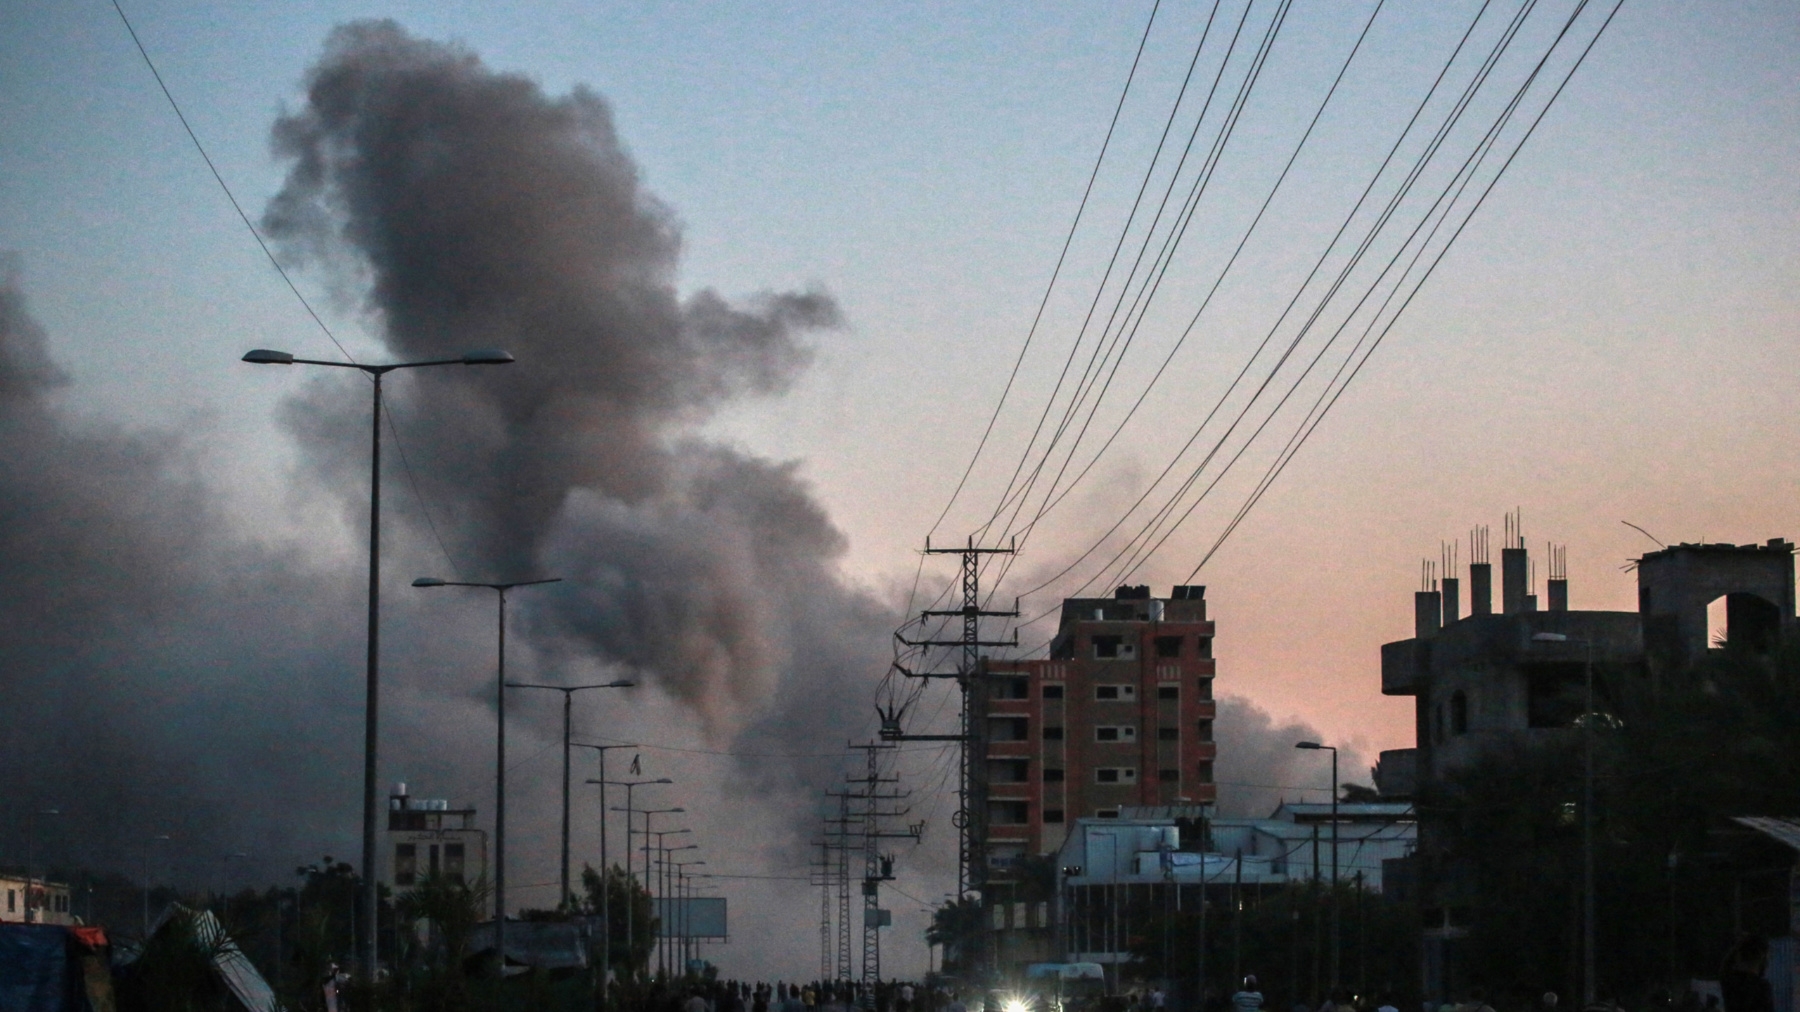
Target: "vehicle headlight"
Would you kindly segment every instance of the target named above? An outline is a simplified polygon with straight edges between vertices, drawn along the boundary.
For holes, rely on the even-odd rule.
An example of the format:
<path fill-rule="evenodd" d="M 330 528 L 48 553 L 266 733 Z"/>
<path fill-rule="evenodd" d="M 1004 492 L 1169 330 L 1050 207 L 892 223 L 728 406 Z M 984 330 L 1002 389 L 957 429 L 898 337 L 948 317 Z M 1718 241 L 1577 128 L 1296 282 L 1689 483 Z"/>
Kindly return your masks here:
<path fill-rule="evenodd" d="M 1017 996 L 1007 996 L 1002 1001 L 1002 1012 L 1031 1012 L 1031 1003 L 1024 998 Z"/>

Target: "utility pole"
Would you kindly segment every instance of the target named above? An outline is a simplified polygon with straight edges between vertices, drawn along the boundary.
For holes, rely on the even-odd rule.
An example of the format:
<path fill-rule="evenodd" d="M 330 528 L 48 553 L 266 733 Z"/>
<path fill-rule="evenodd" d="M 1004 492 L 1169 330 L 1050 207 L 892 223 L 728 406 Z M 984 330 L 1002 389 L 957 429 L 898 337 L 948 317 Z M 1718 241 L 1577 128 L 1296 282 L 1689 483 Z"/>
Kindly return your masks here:
<path fill-rule="evenodd" d="M 848 981 L 853 976 L 850 935 L 849 851 L 861 845 L 851 842 L 849 828 L 853 823 L 860 826 L 860 818 L 852 819 L 848 813 L 849 793 L 828 791 L 826 796 L 838 799 L 837 818 L 822 818 L 820 873 L 818 883 L 821 887 L 821 980 Z M 835 927 L 833 913 L 834 900 L 836 905 Z"/>
<path fill-rule="evenodd" d="M 835 820 L 837 841 L 837 947 L 836 979 L 847 982 L 852 978 L 853 972 L 851 941 L 851 890 L 850 886 L 849 801 L 848 796 L 839 796 L 839 817 Z"/>
<path fill-rule="evenodd" d="M 845 798 L 863 801 L 861 837 L 864 855 L 863 908 L 862 1004 L 865 1009 L 874 1009 L 875 984 L 880 980 L 880 929 L 888 922 L 889 912 L 880 908 L 879 883 L 893 880 L 893 856 L 879 853 L 882 839 L 909 839 L 917 843 L 923 833 L 923 823 L 910 824 L 902 831 L 884 831 L 882 819 L 904 817 L 909 808 L 883 808 L 883 803 L 903 801 L 910 792 L 882 789 L 882 785 L 898 783 L 898 777 L 880 775 L 880 753 L 895 749 L 893 744 L 872 743 L 850 746 L 865 751 L 867 772 L 861 777 L 849 779 L 848 783 L 859 786 L 862 790 L 841 792 Z"/>
<path fill-rule="evenodd" d="M 981 640 L 980 620 L 985 617 L 1018 617 L 1018 607 L 1006 612 L 981 608 L 980 569 L 984 556 L 1016 554 L 1016 541 L 1006 547 L 977 547 L 971 537 L 963 548 L 933 548 L 928 539 L 924 554 L 961 556 L 962 607 L 956 609 L 922 611 L 921 619 L 961 617 L 963 625 L 961 638 L 908 640 L 896 633 L 902 644 L 915 647 L 961 647 L 962 655 L 955 673 L 924 673 L 898 668 L 908 678 L 955 678 L 960 692 L 959 731 L 957 735 L 906 735 L 901 730 L 898 712 L 882 714 L 881 738 L 885 741 L 956 741 L 959 746 L 958 810 L 951 819 L 958 831 L 958 900 L 985 885 L 985 735 L 974 730 L 985 711 L 986 692 L 976 691 L 983 647 L 1018 646 L 1017 630 L 1009 640 Z M 971 744 L 978 754 L 971 755 Z"/>

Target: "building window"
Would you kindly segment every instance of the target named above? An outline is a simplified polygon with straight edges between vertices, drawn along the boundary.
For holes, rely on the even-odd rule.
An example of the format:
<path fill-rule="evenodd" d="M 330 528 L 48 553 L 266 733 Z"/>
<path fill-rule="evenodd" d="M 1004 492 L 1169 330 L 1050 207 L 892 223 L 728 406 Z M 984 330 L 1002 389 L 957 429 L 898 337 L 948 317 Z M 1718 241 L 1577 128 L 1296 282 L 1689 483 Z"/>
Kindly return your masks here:
<path fill-rule="evenodd" d="M 1095 769 L 1095 779 L 1098 784 L 1133 784 L 1137 782 L 1137 769 L 1128 767 L 1122 768 L 1103 767 Z"/>
<path fill-rule="evenodd" d="M 1029 679 L 1024 677 L 1009 677 L 996 680 L 993 698 L 1020 700 L 1029 699 Z"/>
<path fill-rule="evenodd" d="M 1208 783 L 1212 782 L 1213 772 L 1213 762 L 1209 760 L 1198 762 L 1196 770 L 1197 779 L 1201 782 Z"/>
<path fill-rule="evenodd" d="M 1064 822 L 1065 817 L 1063 809 L 1045 809 L 1043 815 L 1043 820 L 1046 824 L 1055 823 L 1059 824 Z"/>
<path fill-rule="evenodd" d="M 989 782 L 1003 784 L 1027 782 L 1029 777 L 1029 762 L 1024 759 L 998 759 L 988 761 Z"/>
<path fill-rule="evenodd" d="M 990 825 L 1023 825 L 1029 823 L 1029 803 L 1025 801 L 989 801 L 988 812 Z"/>
<path fill-rule="evenodd" d="M 16 911 L 16 890 L 9 889 L 7 892 L 7 909 L 9 913 Z"/>
<path fill-rule="evenodd" d="M 1136 685 L 1124 684 L 1095 685 L 1095 699 L 1101 701 L 1135 701 L 1137 689 Z"/>
<path fill-rule="evenodd" d="M 1050 740 L 1059 741 L 1064 739 L 1064 729 L 1060 726 L 1046 726 L 1043 730 L 1043 736 L 1044 740 Z"/>
<path fill-rule="evenodd" d="M 1209 719 L 1197 721 L 1197 740 L 1201 742 L 1211 742 L 1213 739 L 1213 721 Z"/>
<path fill-rule="evenodd" d="M 445 878 L 452 882 L 460 884 L 465 880 L 465 846 L 457 842 L 444 845 L 443 856 L 443 874 Z"/>
<path fill-rule="evenodd" d="M 1179 741 L 1179 728 L 1171 726 L 1158 727 L 1158 739 L 1162 741 Z"/>
<path fill-rule="evenodd" d="M 1159 700 L 1179 700 L 1179 686 L 1167 685 L 1158 687 L 1157 694 Z"/>
<path fill-rule="evenodd" d="M 1045 768 L 1043 771 L 1043 780 L 1048 783 L 1063 782 L 1065 778 L 1065 770 L 1061 768 Z"/>
<path fill-rule="evenodd" d="M 1045 684 L 1042 689 L 1042 695 L 1044 699 L 1063 699 L 1064 691 L 1062 684 Z"/>
<path fill-rule="evenodd" d="M 1450 722 L 1452 735 L 1461 735 L 1468 732 L 1468 711 L 1467 698 L 1463 692 L 1459 690 L 1452 695 L 1450 702 Z"/>
<path fill-rule="evenodd" d="M 1212 637 L 1197 637 L 1198 654 L 1202 658 L 1212 658 Z"/>
<path fill-rule="evenodd" d="M 415 844 L 399 844 L 395 847 L 394 870 L 394 881 L 397 886 L 413 886 L 417 879 L 417 849 Z"/>
<path fill-rule="evenodd" d="M 1167 783 L 1177 783 L 1180 779 L 1180 775 L 1178 769 L 1162 769 L 1158 771 L 1158 778 L 1160 782 Z"/>
<path fill-rule="evenodd" d="M 1136 742 L 1136 726 L 1124 725 L 1104 725 L 1095 727 L 1095 741 L 1100 742 Z"/>
<path fill-rule="evenodd" d="M 1095 659 L 1110 660 L 1131 660 L 1136 658 L 1136 644 L 1126 642 L 1123 636 L 1114 635 L 1092 636 L 1093 655 Z"/>
<path fill-rule="evenodd" d="M 992 742 L 1024 741 L 1028 739 L 1028 719 L 1020 717 L 996 717 L 988 719 L 988 739 Z"/>
<path fill-rule="evenodd" d="M 1212 680 L 1211 676 L 1203 676 L 1198 679 L 1196 684 L 1197 694 L 1197 698 L 1204 701 L 1212 699 Z"/>
<path fill-rule="evenodd" d="M 1095 810 L 1095 817 L 1102 819 L 1115 819 L 1119 818 L 1119 811 L 1117 807 L 1111 808 L 1104 808 Z"/>
<path fill-rule="evenodd" d="M 1157 636 L 1154 641 L 1155 655 L 1160 658 L 1176 658 L 1181 656 L 1182 636 Z"/>

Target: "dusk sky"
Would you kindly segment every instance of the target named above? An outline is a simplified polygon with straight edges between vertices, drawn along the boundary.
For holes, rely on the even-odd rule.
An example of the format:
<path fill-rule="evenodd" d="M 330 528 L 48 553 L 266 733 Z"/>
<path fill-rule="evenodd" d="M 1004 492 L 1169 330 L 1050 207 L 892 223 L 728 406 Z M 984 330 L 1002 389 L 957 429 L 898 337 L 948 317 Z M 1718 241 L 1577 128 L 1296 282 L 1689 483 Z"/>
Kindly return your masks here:
<path fill-rule="evenodd" d="M 932 532 L 979 440 L 1037 312 L 1151 13 L 1148 3 L 836 5 L 123 4 L 168 87 L 250 219 L 260 224 L 294 163 L 270 144 L 273 124 L 308 108 L 307 79 L 339 24 L 390 17 L 414 39 L 463 47 L 490 73 L 524 75 L 553 101 L 586 87 L 609 107 L 618 141 L 678 246 L 669 272 L 684 314 L 710 289 L 742 312 L 721 326 L 772 329 L 761 359 L 655 416 L 644 445 L 668 451 L 670 470 L 746 467 L 773 489 L 820 568 L 781 573 L 797 603 L 816 575 L 847 603 L 794 628 L 844 636 L 837 659 L 885 656 L 926 542 L 960 542 L 992 515 L 1087 312 L 1212 5 L 1163 0 L 1056 288 L 970 483 Z M 1298 420 L 1282 414 L 1208 499 L 1127 578 L 1134 584 L 1204 583 L 1217 634 L 1218 692 L 1352 749 L 1361 762 L 1411 743 L 1412 701 L 1379 695 L 1379 645 L 1409 635 L 1421 560 L 1520 509 L 1542 588 L 1545 542 L 1568 546 L 1572 608 L 1634 609 L 1633 559 L 1660 541 L 1754 541 L 1800 535 L 1800 401 L 1800 11 L 1790 4 L 1627 1 L 1528 143 L 1339 401 L 1241 525 L 1190 579 Z M 316 732 L 322 749 L 360 722 L 361 383 L 238 362 L 250 347 L 342 358 L 273 269 L 205 166 L 110 5 L 17 5 L 0 36 L 0 251 L 65 383 L 46 395 L 61 427 L 160 446 L 159 478 L 207 502 L 216 537 L 281 570 L 193 578 L 329 587 L 255 620 L 285 627 L 267 663 L 331 669 L 292 704 L 341 711 Z M 1292 296 L 1481 5 L 1387 0 L 1241 260 L 1131 422 L 1032 536 L 996 594 L 1037 616 L 1100 571 L 1118 542 L 1053 581 L 1114 524 L 1189 437 Z M 510 562 L 580 578 L 617 562 L 582 554 L 594 531 L 642 530 L 613 513 L 611 476 L 570 478 L 529 549 L 504 548 L 506 510 L 457 495 L 429 429 L 457 409 L 431 400 L 451 383 L 424 372 L 395 378 L 394 421 L 421 484 L 389 474 L 392 742 L 382 776 L 483 805 L 488 601 L 416 596 L 407 580 Z M 591 735 L 721 752 L 828 753 L 871 728 L 876 664 L 842 687 L 826 725 L 766 700 L 796 693 L 808 650 L 790 643 L 724 650 L 700 676 L 659 669 L 693 654 L 637 656 L 560 603 L 556 631 L 521 644 L 521 670 L 562 681 L 644 664 L 644 690 L 584 704 Z M 1074 460 L 1084 466 L 1170 351 L 1340 70 L 1373 7 L 1295 3 L 1156 300 Z M 675 778 L 714 867 L 750 875 L 803 875 L 808 855 L 785 846 L 811 812 L 746 815 L 730 806 L 744 782 L 722 755 L 644 751 L 646 765 Z M 730 884 L 743 936 L 715 953 L 730 973 L 802 974 L 816 962 L 816 894 L 797 881 Z M 303 294 L 358 358 L 397 355 L 364 263 L 300 253 L 313 234 L 273 243 Z M 330 847 L 349 853 L 358 752 L 324 760 L 305 819 L 228 846 L 256 850 L 272 877 Z M 550 830 L 555 762 L 551 701 L 517 700 L 521 831 Z M 253 734 L 208 753 L 206 722 L 187 714 L 179 768 L 207 769 L 207 790 L 276 789 Z M 203 711 L 216 681 L 233 700 L 285 688 L 178 652 L 156 684 Z M 899 970 L 923 969 L 922 909 L 950 888 L 941 855 L 902 872 L 908 901 L 892 938 Z M 1495 77 L 1516 82 L 1575 4 L 1534 15 Z M 1320 782 L 1303 763 L 1241 774 L 1294 796 Z M 921 762 L 910 785 L 947 834 L 935 767 Z M 772 292 L 829 297 L 836 315 L 785 315 Z M 548 852 L 521 856 L 521 884 L 554 877 Z M 927 562 L 918 607 L 950 583 L 949 565 Z M 526 359 L 534 337 L 497 328 L 491 342 Z M 832 775 L 800 760 L 782 790 Z M 705 545 L 666 566 L 712 572 Z M 1604 3 L 1578 22 L 1583 44 L 1613 5 Z M 1445 141 L 1451 164 L 1474 148 L 1473 133 Z M 1225 2 L 1210 47 L 1245 10 Z M 97 847 L 94 861 L 125 861 L 130 843 Z M 733 831 L 754 841 L 722 857 Z M 1253 4 L 1246 38 L 1268 20 Z"/>

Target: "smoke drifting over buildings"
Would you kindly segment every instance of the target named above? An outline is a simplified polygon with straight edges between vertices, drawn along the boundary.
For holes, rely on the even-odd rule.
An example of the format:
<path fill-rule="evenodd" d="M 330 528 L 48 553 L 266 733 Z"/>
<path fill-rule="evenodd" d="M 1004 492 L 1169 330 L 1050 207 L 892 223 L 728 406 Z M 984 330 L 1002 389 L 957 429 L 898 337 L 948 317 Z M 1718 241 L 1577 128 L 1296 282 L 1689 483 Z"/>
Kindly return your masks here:
<path fill-rule="evenodd" d="M 602 99 L 584 90 L 553 98 L 522 77 L 491 72 L 465 50 L 412 38 L 391 22 L 362 22 L 337 29 L 308 81 L 306 107 L 276 123 L 275 148 L 293 166 L 264 223 L 286 249 L 367 280 L 367 309 L 396 357 L 444 357 L 470 347 L 506 347 L 519 364 L 395 389 L 418 434 L 414 452 L 428 501 L 442 509 L 455 563 L 480 579 L 553 571 L 576 584 L 534 628 L 540 637 L 560 636 L 562 649 L 630 667 L 696 708 L 713 732 L 731 732 L 778 705 L 785 676 L 806 668 L 831 681 L 865 681 L 877 673 L 886 615 L 832 572 L 844 542 L 790 465 L 771 463 L 694 437 L 694 426 L 731 398 L 781 393 L 809 360 L 800 335 L 840 322 L 833 300 L 818 292 L 766 294 L 736 306 L 709 290 L 681 300 L 674 286 L 680 239 L 671 213 L 643 190 Z M 307 445 L 322 446 L 320 474 L 342 473 L 361 459 L 359 400 L 337 384 L 289 413 Z"/>
<path fill-rule="evenodd" d="M 505 347 L 518 361 L 503 369 L 438 369 L 394 378 L 385 388 L 435 532 L 418 511 L 393 454 L 387 476 L 383 776 L 482 803 L 491 788 L 492 605 L 405 589 L 414 574 L 497 580 L 555 574 L 567 582 L 518 596 L 518 670 L 543 682 L 632 676 L 645 685 L 635 706 L 609 705 L 628 729 L 592 728 L 635 738 L 660 726 L 746 758 L 702 763 L 651 753 L 657 775 L 672 774 L 702 842 L 710 824 L 740 870 L 801 863 L 818 787 L 837 779 L 836 761 L 809 757 L 867 735 L 871 686 L 885 668 L 894 610 L 837 571 L 845 542 L 792 463 L 765 460 L 703 436 L 703 423 L 732 400 L 781 394 L 809 363 L 808 336 L 839 326 L 837 305 L 821 291 L 767 293 L 740 301 L 676 288 L 680 238 L 673 214 L 644 189 L 602 99 L 584 89 L 553 97 L 525 78 L 491 71 L 467 50 L 414 38 L 388 21 L 340 27 L 307 80 L 305 103 L 274 126 L 274 149 L 290 170 L 262 223 L 286 260 L 352 298 L 393 360 L 453 357 L 470 348 Z M 294 393 L 278 410 L 301 455 L 293 497 L 315 520 L 321 500 L 344 517 L 342 532 L 249 531 L 221 505 L 204 434 L 122 430 L 72 413 L 56 395 L 64 383 L 9 265 L 0 277 L 0 523 L 0 787 L 16 808 L 61 807 L 40 830 L 41 853 L 56 863 L 139 871 L 151 835 L 176 833 L 155 875 L 190 884 L 213 881 L 219 851 L 250 850 L 265 882 L 327 849 L 353 856 L 362 723 L 362 563 L 332 536 L 366 524 L 368 389 L 350 373 L 290 374 Z M 1289 729 L 1241 702 L 1220 712 L 1220 780 L 1321 783 L 1325 771 L 1296 772 Z M 556 821 L 549 778 L 519 775 L 514 833 L 548 840 Z M 946 870 L 949 807 L 920 795 L 921 809 L 939 812 L 913 868 Z M 519 710 L 521 757 L 551 747 L 552 722 Z M 785 933 L 790 902 L 742 911 L 747 924 Z M 19 818 L 0 841 L 9 860 L 25 858 Z"/>

